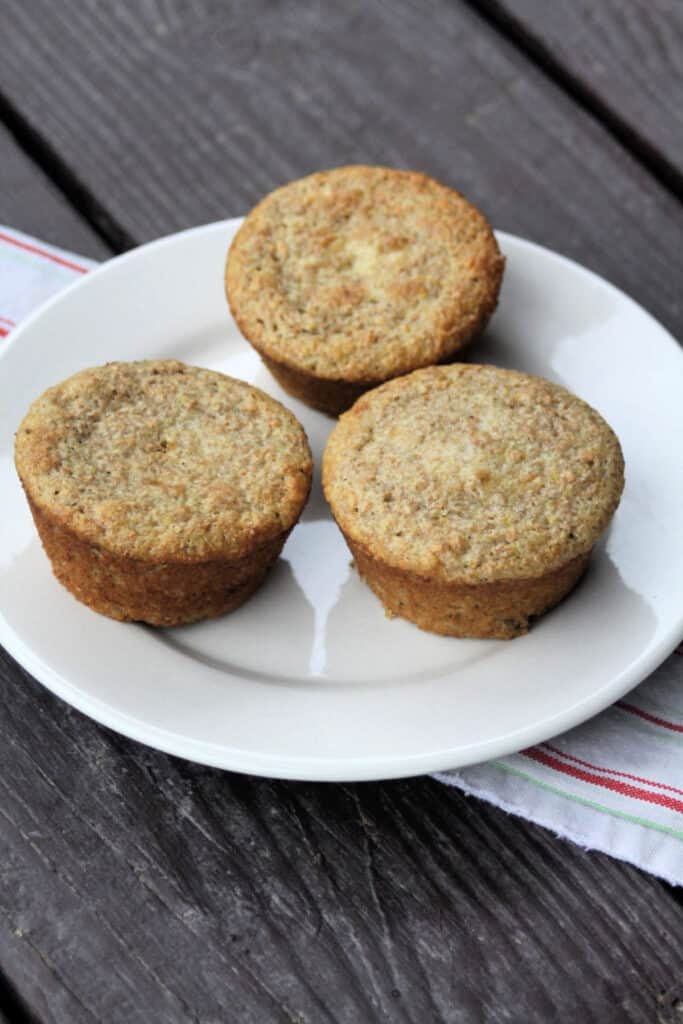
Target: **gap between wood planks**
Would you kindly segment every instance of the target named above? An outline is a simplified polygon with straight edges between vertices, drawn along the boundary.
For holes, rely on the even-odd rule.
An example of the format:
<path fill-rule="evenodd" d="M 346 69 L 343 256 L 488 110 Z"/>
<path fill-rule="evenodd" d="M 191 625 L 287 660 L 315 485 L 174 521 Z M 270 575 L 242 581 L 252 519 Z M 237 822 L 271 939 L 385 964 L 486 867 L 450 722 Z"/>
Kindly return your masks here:
<path fill-rule="evenodd" d="M 679 200 L 683 202 L 683 174 L 614 110 L 555 57 L 549 47 L 497 0 L 460 0 L 494 31 L 514 46 L 529 61 L 596 121 L 665 188 Z M 59 155 L 50 142 L 15 106 L 6 96 L 0 93 L 0 116 L 20 147 L 43 171 L 75 210 L 116 254 L 134 247 L 137 241 L 123 226 L 114 219 L 106 208 Z"/>
<path fill-rule="evenodd" d="M 19 147 L 46 175 L 71 206 L 89 225 L 93 230 L 113 251 L 115 255 L 132 248 L 138 243 L 110 214 L 59 155 L 48 140 L 20 113 L 6 96 L 0 92 L 0 121 L 4 123 Z"/>
<path fill-rule="evenodd" d="M 683 197 L 683 175 L 653 147 L 639 136 L 637 132 L 556 58 L 548 47 L 504 9 L 496 0 L 461 0 L 502 37 L 518 49 L 531 65 L 537 68 L 616 139 L 653 177 L 679 200 Z M 0 93 L 0 115 L 20 147 L 43 171 L 61 192 L 72 207 L 115 252 L 124 251 L 136 244 L 136 240 L 112 217 L 105 207 L 57 152 L 49 140 Z M 0 974 L 0 1020 L 5 1016 L 18 1024 L 34 1024 L 34 1017 Z M 683 890 L 675 890 L 662 883 L 663 889 L 669 892 L 679 905 L 683 905 Z"/>
<path fill-rule="evenodd" d="M 673 164 L 616 111 L 556 57 L 546 43 L 511 13 L 497 0 L 459 0 L 496 32 L 517 48 L 519 52 L 595 120 L 614 138 L 665 188 L 679 201 L 683 201 L 683 173 Z"/>
<path fill-rule="evenodd" d="M 39 1024 L 39 1020 L 32 1012 L 7 976 L 0 969 L 0 1022 L 7 1022 L 7 1024 Z"/>

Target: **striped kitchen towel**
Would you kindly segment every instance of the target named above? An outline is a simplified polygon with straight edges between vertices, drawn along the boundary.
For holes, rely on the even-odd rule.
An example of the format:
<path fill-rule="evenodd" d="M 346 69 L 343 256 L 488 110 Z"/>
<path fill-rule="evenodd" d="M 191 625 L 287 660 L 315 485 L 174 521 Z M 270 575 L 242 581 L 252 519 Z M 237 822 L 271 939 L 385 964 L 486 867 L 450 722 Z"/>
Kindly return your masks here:
<path fill-rule="evenodd" d="M 0 226 L 0 337 L 5 336 L 25 316 L 37 306 L 95 266 L 95 262 L 39 241 L 16 230 Z"/>
<path fill-rule="evenodd" d="M 597 849 L 632 863 L 675 884 L 683 884 L 683 644 L 652 676 L 617 704 L 588 722 L 548 742 L 498 760 L 455 771 L 439 773 L 435 778 L 545 827 L 587 849 Z M 36 306 L 95 266 L 94 262 L 0 226 L 0 338 Z"/>
<path fill-rule="evenodd" d="M 548 742 L 491 762 L 436 775 L 437 779 L 550 829 L 586 849 L 603 851 L 659 876 L 676 885 L 683 884 L 683 644 L 649 678 L 620 701 L 591 720 Z"/>

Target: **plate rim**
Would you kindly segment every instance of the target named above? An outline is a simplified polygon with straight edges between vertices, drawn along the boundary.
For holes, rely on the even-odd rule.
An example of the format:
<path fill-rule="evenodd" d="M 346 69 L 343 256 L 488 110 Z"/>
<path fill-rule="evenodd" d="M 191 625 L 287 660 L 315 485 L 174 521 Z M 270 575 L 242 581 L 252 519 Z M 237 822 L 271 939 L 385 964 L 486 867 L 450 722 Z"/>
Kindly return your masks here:
<path fill-rule="evenodd" d="M 98 698 L 90 696 L 43 660 L 8 622 L 0 608 L 0 642 L 21 667 L 56 696 L 100 724 L 134 740 L 171 755 L 216 768 L 266 777 L 302 781 L 357 782 L 410 777 L 486 761 L 523 749 L 579 725 L 605 709 L 645 679 L 683 640 L 683 610 L 662 637 L 647 647 L 639 657 L 596 692 L 544 720 L 491 739 L 458 746 L 455 766 L 444 749 L 417 754 L 335 757 L 300 756 L 258 753 L 203 740 L 194 740 L 141 721 Z M 186 238 L 237 227 L 244 218 L 238 217 L 214 221 L 155 239 L 105 261 L 46 301 L 14 328 L 0 352 L 0 367 L 26 331 L 77 290 L 90 287 L 90 282 L 120 263 L 134 260 Z M 601 287 L 609 289 L 647 318 L 665 341 L 683 358 L 683 350 L 672 334 L 646 309 L 613 283 L 573 259 L 537 243 L 507 232 L 495 231 L 501 242 L 531 249 L 589 277 Z M 465 751 L 475 748 L 478 756 L 467 758 Z M 562 722 L 550 732 L 558 718 Z"/>

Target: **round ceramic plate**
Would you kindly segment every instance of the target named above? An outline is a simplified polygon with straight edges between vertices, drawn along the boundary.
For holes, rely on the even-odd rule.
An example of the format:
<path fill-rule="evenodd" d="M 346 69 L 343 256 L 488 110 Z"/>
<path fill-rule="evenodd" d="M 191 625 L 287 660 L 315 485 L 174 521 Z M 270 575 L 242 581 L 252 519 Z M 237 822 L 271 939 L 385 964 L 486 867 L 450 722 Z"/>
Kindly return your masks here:
<path fill-rule="evenodd" d="M 172 357 L 248 380 L 288 404 L 307 429 L 317 467 L 332 421 L 284 395 L 232 323 L 223 294 L 223 260 L 239 220 L 202 227 L 155 242 L 107 263 L 49 302 L 13 332 L 0 357 L 0 640 L 25 668 L 57 695 L 103 724 L 164 751 L 213 766 L 270 776 L 315 780 L 357 780 L 405 776 L 474 763 L 540 742 L 594 715 L 644 678 L 675 647 L 683 631 L 680 582 L 683 568 L 683 476 L 679 443 L 683 434 L 683 355 L 670 335 L 629 298 L 582 267 L 526 241 L 500 234 L 508 265 L 499 310 L 473 358 L 542 375 L 567 386 L 598 409 L 618 433 L 625 452 L 627 483 L 621 506 L 582 583 L 559 607 L 536 623 L 529 635 L 507 642 L 444 638 L 426 634 L 407 622 L 386 619 L 377 598 L 359 580 L 315 478 L 311 500 L 267 583 L 243 608 L 222 618 L 168 631 L 117 623 L 87 610 L 56 582 L 40 545 L 12 464 L 13 435 L 30 402 L 48 386 L 82 368 L 114 360 Z"/>

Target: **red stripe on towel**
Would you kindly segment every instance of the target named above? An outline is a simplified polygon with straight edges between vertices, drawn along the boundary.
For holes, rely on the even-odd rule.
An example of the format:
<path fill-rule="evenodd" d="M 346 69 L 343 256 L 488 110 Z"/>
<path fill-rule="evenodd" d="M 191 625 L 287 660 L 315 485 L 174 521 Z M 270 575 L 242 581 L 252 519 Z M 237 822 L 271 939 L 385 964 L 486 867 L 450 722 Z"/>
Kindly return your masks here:
<path fill-rule="evenodd" d="M 640 717 L 652 723 L 675 732 L 683 733 L 683 725 L 670 722 L 657 716 L 651 714 L 635 706 L 622 702 L 618 702 L 616 706 L 623 710 Z"/>
<path fill-rule="evenodd" d="M 652 792 L 635 785 L 615 779 L 602 777 L 571 764 L 566 764 L 557 758 L 549 755 L 537 748 L 531 748 L 522 752 L 524 756 L 560 773 L 628 797 L 668 808 L 683 814 L 683 800 L 660 793 Z"/>
<path fill-rule="evenodd" d="M 89 268 L 82 266 L 34 245 L 15 238 L 0 231 L 0 240 L 6 243 L 41 256 L 60 265 L 81 273 L 87 273 Z"/>
<path fill-rule="evenodd" d="M 574 763 L 593 770 L 605 773 L 609 775 L 613 775 L 646 785 L 660 788 L 683 796 L 683 790 L 673 786 L 628 773 L 596 765 L 573 756 L 549 744 L 544 744 L 545 748 L 555 754 Z"/>

